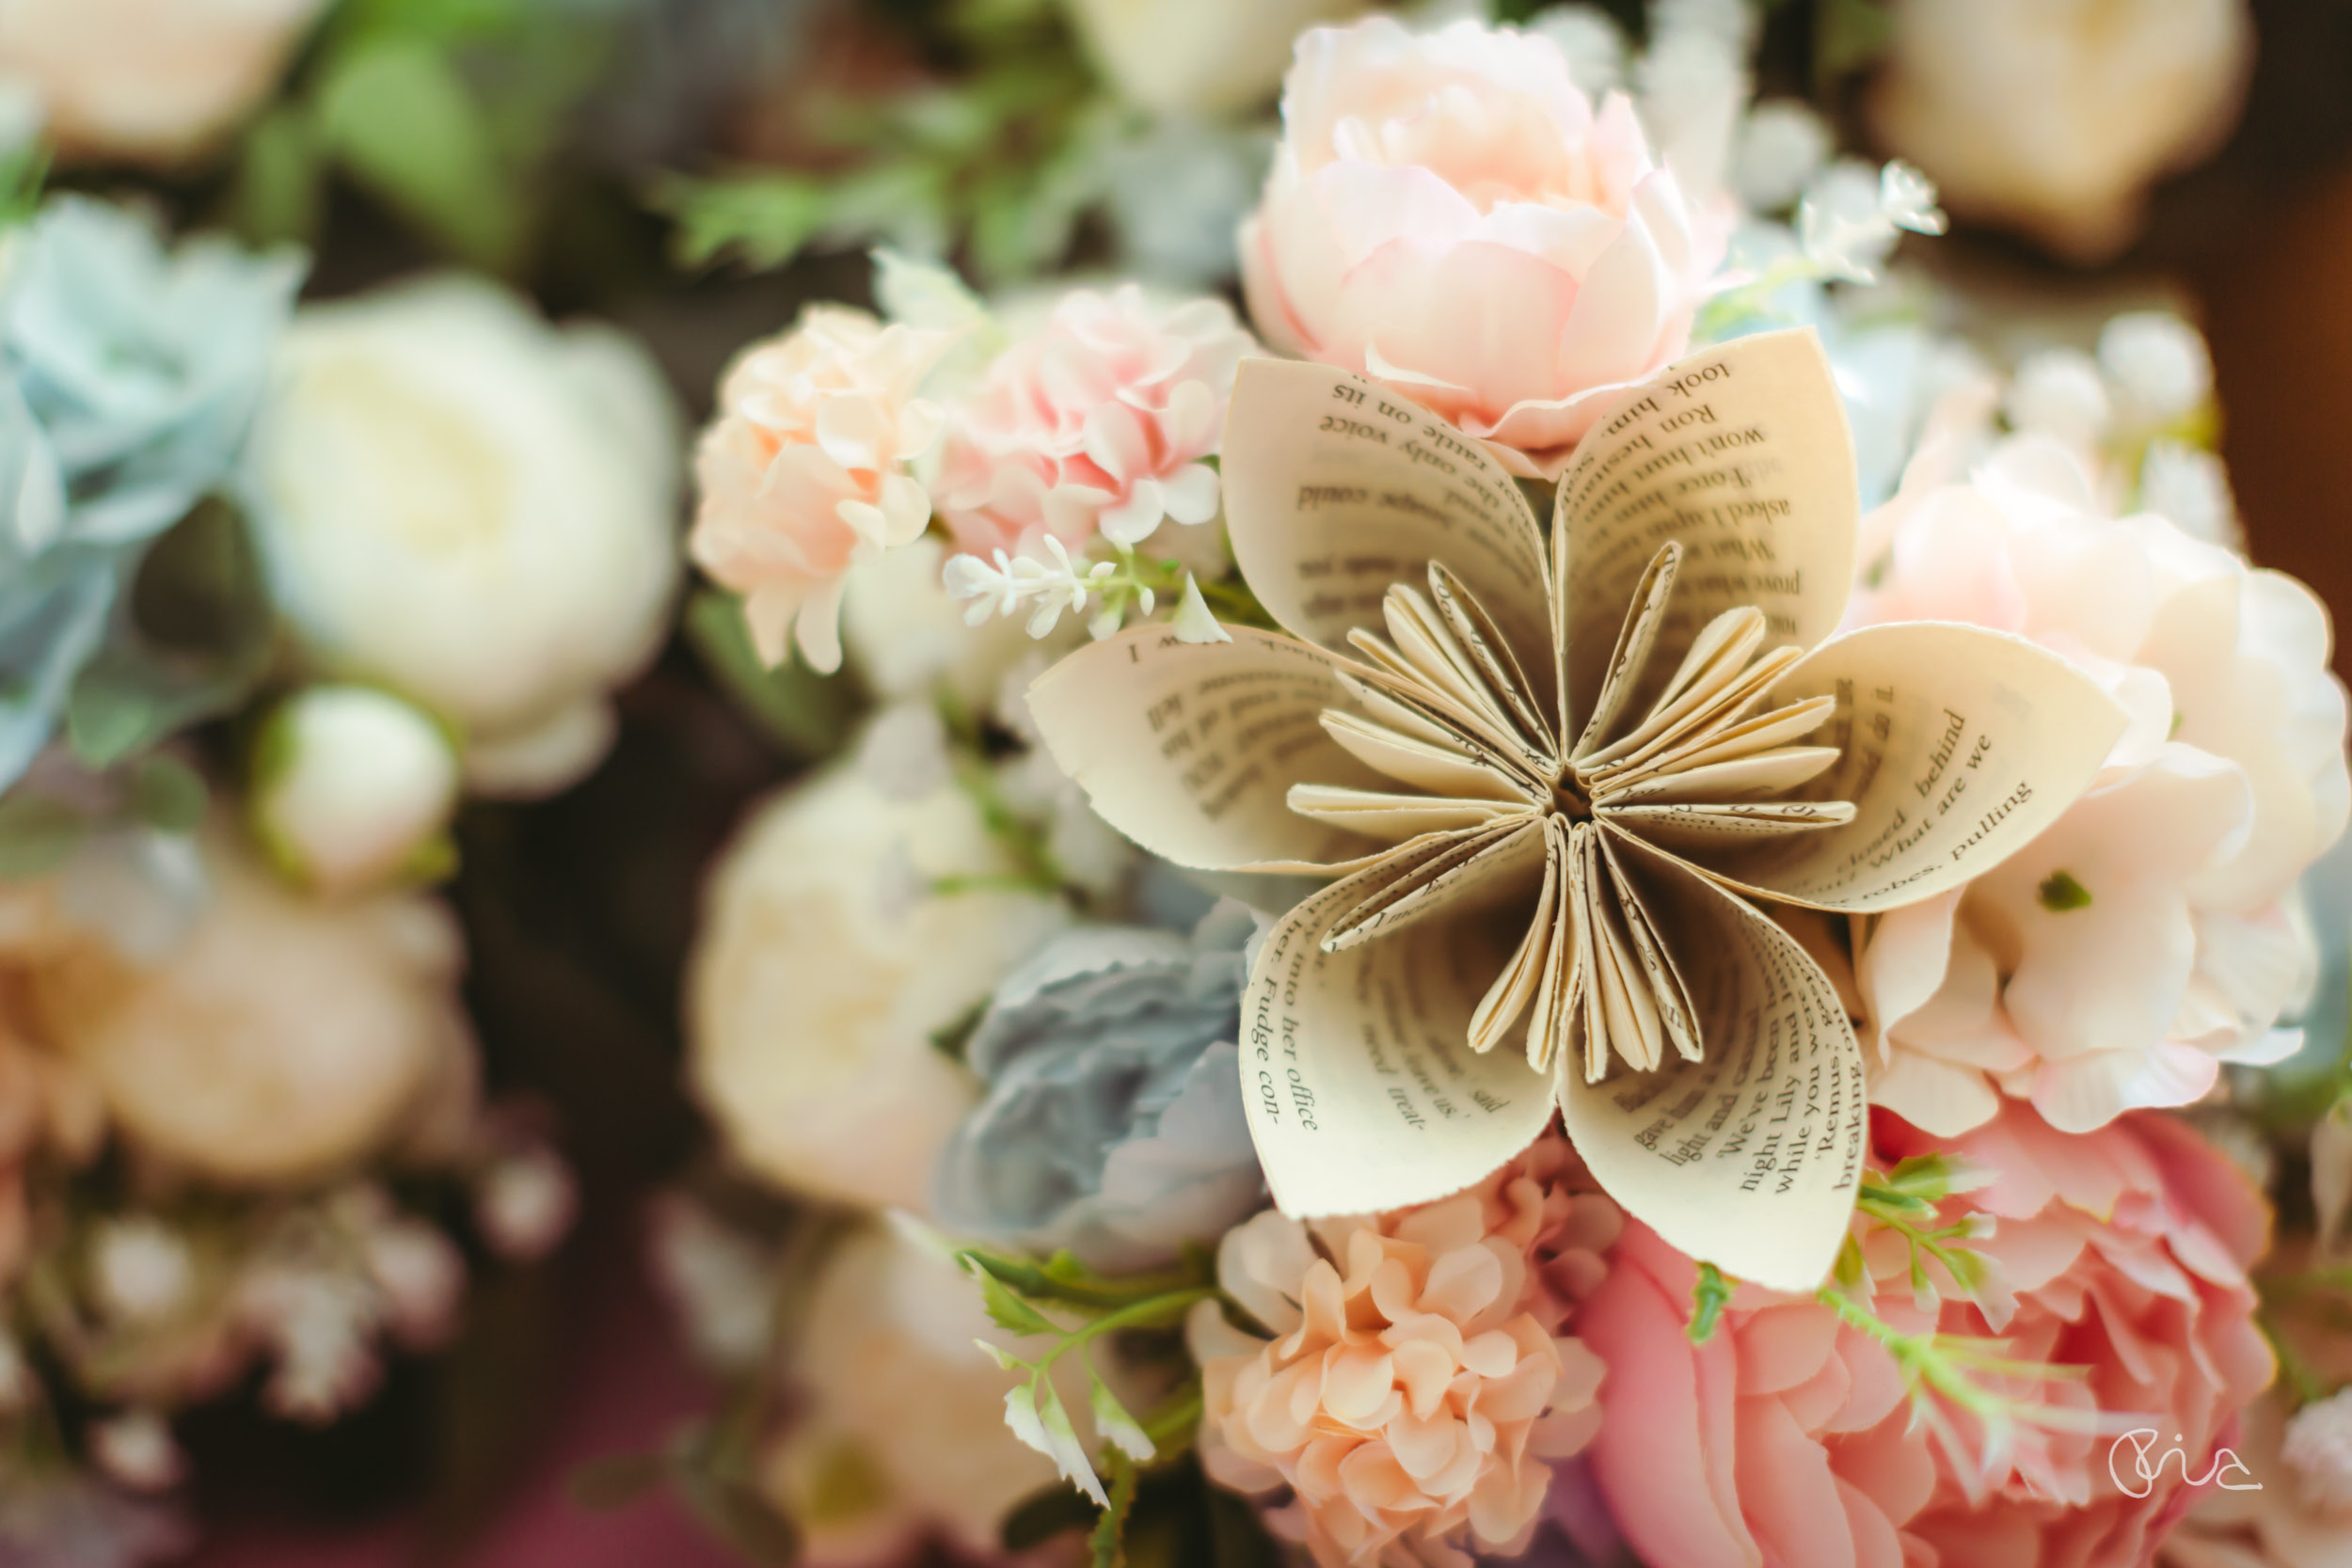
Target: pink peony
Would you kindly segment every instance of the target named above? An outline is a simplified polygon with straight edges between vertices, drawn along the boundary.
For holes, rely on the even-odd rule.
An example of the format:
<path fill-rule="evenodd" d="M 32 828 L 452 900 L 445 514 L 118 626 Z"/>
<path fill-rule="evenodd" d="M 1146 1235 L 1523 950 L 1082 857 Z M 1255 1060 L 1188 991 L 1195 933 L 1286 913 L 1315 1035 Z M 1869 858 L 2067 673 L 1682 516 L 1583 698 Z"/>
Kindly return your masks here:
<path fill-rule="evenodd" d="M 2284 902 L 2303 870 L 2343 832 L 2352 798 L 2344 760 L 2345 694 L 2329 671 L 2327 613 L 2304 585 L 2190 537 L 2153 514 L 2115 519 L 2097 507 L 2080 468 L 2053 442 L 2025 437 L 2003 443 L 1967 483 L 1932 483 L 1933 455 L 1922 457 L 1898 497 L 1866 521 L 1860 557 L 1867 580 L 1849 611 L 1850 624 L 1917 619 L 1968 622 L 2019 634 L 2068 657 L 2100 680 L 2134 718 L 2095 785 L 2031 845 L 1961 892 L 1881 917 L 1863 933 L 1857 974 L 1884 1064 L 1872 1096 L 1919 1126 L 1951 1135 L 1992 1117 L 2000 1092 L 2027 1097 L 2056 1127 L 2086 1132 L 2134 1107 L 2185 1105 L 2209 1091 L 2223 1061 L 2276 1061 L 2300 1041 L 2277 1022 L 2309 982 L 2311 954 Z"/>
<path fill-rule="evenodd" d="M 2273 1370 L 2244 1269 L 2267 1244 L 2268 1212 L 2246 1179 L 2184 1125 L 2162 1116 L 2130 1116 L 2089 1135 L 2065 1135 L 2014 1104 L 1975 1133 L 1941 1145 L 1890 1117 L 1880 1117 L 1874 1143 L 1882 1164 L 1940 1148 L 1997 1176 L 1991 1185 L 1945 1204 L 1942 1219 L 1993 1215 L 1998 1228 L 1972 1244 L 1995 1266 L 1985 1307 L 1952 1294 L 1924 1306 L 1913 1299 L 1903 1242 L 1890 1230 L 1865 1231 L 1878 1313 L 1899 1331 L 2000 1338 L 2000 1354 L 2083 1369 L 2081 1379 L 2011 1386 L 2014 1392 L 2072 1414 L 2055 1424 L 2022 1424 L 1987 1470 L 1972 1419 L 1950 1415 L 1960 1445 L 1935 1441 L 1933 1425 L 1915 1424 L 1896 1362 L 1886 1349 L 1818 1302 L 1741 1286 L 1705 1345 L 1687 1338 L 1694 1264 L 1631 1223 L 1576 1326 L 1607 1367 L 1593 1471 L 1625 1535 L 1650 1568 L 2127 1568 L 2143 1563 L 2189 1499 L 2177 1461 L 2137 1499 L 2119 1489 L 2107 1465 L 2116 1429 L 2155 1426 L 2199 1475 Z"/>
<path fill-rule="evenodd" d="M 919 537 L 930 522 L 930 499 L 905 467 L 936 441 L 944 420 L 937 406 L 914 394 L 951 340 L 949 334 L 883 324 L 859 309 L 820 306 L 808 309 L 789 331 L 745 352 L 723 379 L 720 415 L 703 435 L 695 456 L 701 500 L 688 546 L 696 562 L 715 580 L 744 594 L 745 614 L 760 656 L 772 665 L 785 657 L 788 631 L 812 667 L 828 673 L 840 665 L 839 614 L 844 575 L 851 564 Z"/>
<path fill-rule="evenodd" d="M 1204 1371 L 1203 1462 L 1216 1481 L 1249 1493 L 1291 1492 L 1270 1522 L 1305 1544 L 1321 1565 L 1468 1565 L 1470 1544 L 1507 1555 L 1532 1541 L 1551 1479 L 1546 1461 L 1571 1456 L 1593 1437 L 1598 1365 L 1578 1339 L 1557 1336 L 1576 1294 L 1600 1278 L 1599 1252 L 1614 1240 L 1622 1220 L 1606 1197 L 1569 1190 L 1573 1163 L 1563 1140 L 1549 1138 L 1455 1198 L 1380 1215 L 1299 1222 L 1267 1211 L 1228 1234 L 1218 1255 L 1222 1286 L 1278 1338 L 1263 1340 L 1232 1328 L 1213 1303 L 1196 1309 L 1190 1331 Z"/>
<path fill-rule="evenodd" d="M 1218 474 L 1204 459 L 1217 451 L 1238 362 L 1256 346 L 1222 302 L 1201 297 L 1166 308 L 1150 303 L 1139 287 L 1128 283 L 1106 294 L 1080 289 L 1061 296 L 1040 331 L 997 356 L 970 402 L 955 409 L 938 479 L 943 513 L 962 548 L 983 556 L 1000 548 L 1011 553 L 1049 533 L 1074 549 L 1098 533 L 1116 544 L 1136 545 L 1152 534 L 1166 517 L 1188 526 L 1210 522 L 1219 512 Z"/>
<path fill-rule="evenodd" d="M 1465 21 L 1420 37 L 1385 16 L 1313 31 L 1301 36 L 1283 95 L 1284 134 L 1258 211 L 1242 229 L 1242 266 L 1250 312 L 1262 335 L 1279 349 L 1370 374 L 1487 441 L 1501 462 L 1524 476 L 1554 476 L 1608 396 L 1680 355 L 1724 252 L 1726 223 L 1692 206 L 1670 171 L 1653 162 L 1629 102 L 1612 94 L 1597 114 L 1551 40 Z"/>

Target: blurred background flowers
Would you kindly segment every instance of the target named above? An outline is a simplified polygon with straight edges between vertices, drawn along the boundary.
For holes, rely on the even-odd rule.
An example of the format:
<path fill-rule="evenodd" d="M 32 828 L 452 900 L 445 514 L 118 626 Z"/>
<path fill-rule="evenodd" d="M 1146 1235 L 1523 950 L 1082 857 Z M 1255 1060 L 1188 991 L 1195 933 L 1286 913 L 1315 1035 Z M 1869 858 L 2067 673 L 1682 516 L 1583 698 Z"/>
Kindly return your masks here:
<path fill-rule="evenodd" d="M 993 1327 L 967 1281 L 894 1212 L 1041 1257 L 1065 1247 L 1129 1307 L 1189 1290 L 1259 1301 L 1286 1336 L 1308 1275 L 1407 1235 L 1529 1269 L 1454 1321 L 1561 1380 L 1520 1434 L 1565 1467 L 1549 1503 L 1502 1465 L 1431 1494 L 1531 1560 L 1607 1560 L 1597 1524 L 1655 1481 L 1639 1432 L 1596 1437 L 1588 1344 L 1677 1366 L 1747 1345 L 1750 1323 L 1793 1308 L 1733 1297 L 1732 1338 L 1703 1354 L 1660 1314 L 1688 1296 L 1689 1262 L 1569 1194 L 1549 1145 L 1454 1206 L 1331 1230 L 1266 1218 L 1231 1070 L 1249 914 L 1167 874 L 1106 828 L 1034 743 L 1025 683 L 1086 635 L 1156 615 L 1188 630 L 1256 612 L 1227 576 L 1216 443 L 1247 354 L 1301 355 L 1360 371 L 1441 411 L 1525 475 L 1553 474 L 1597 403 L 1694 341 L 1795 321 L 1817 327 L 1848 401 L 1874 558 L 1857 617 L 1968 619 L 2093 660 L 2136 715 L 2129 745 L 2041 857 L 1855 936 L 1850 1004 L 1883 1067 L 1880 1099 L 1940 1140 L 1997 1141 L 2026 1105 L 2096 1132 L 2138 1192 L 2209 1189 L 2209 1153 L 2122 1115 L 2235 1086 L 2214 1146 L 2256 1169 L 2306 1244 L 2352 1185 L 2344 1085 L 2347 811 L 2325 607 L 2352 604 L 2337 456 L 2352 413 L 2352 8 L 2341 0 L 0 0 L 0 1563 L 1067 1560 L 1073 1516 L 1054 1464 L 1004 1433 L 1006 1378 L 969 1351 Z M 1326 1349 L 1196 1324 L 1188 1386 L 1180 1310 L 1133 1366 L 1065 1358 L 1041 1386 L 1112 1411 L 1206 1403 L 1210 1450 L 1145 1484 L 1136 1562 L 1276 1560 L 1249 1509 L 1200 1474 L 1293 1489 L 1289 1512 L 1367 1531 L 1381 1499 L 1303 1468 L 1262 1383 Z M 2204 1357 L 2146 1398 L 2199 1422 L 2251 1394 L 2243 1213 L 2115 1220 L 2060 1177 L 1970 1205 L 2068 1236 L 2068 1262 L 2011 1305 L 2053 1335 L 2051 1301 L 2132 1259 L 2197 1252 L 2215 1272 L 2169 1299 Z M 2330 1561 L 2305 1517 L 2201 1507 L 2171 1547 L 2183 1564 Z M 2260 1452 L 2351 1488 L 2324 1400 L 2291 1412 L 2271 1395 L 2247 1418 Z M 1860 1465 L 1847 1433 L 1899 1418 L 1862 1399 L 1796 1413 L 1744 1454 Z M 1774 1351 L 1780 1390 L 1860 1363 L 1833 1324 Z M 2126 562 L 2136 641 L 2082 610 L 2080 561 Z M 1724 1547 L 1793 1528 L 1745 1468 Z M 2066 1484 L 2089 1461 L 2062 1445 L 2021 1453 L 2002 1485 Z M 1969 1527 L 1946 1494 L 1883 1512 L 1948 1544 Z M 2298 1400 L 2351 1370 L 2316 1307 Z M 2129 881 L 2133 895 L 2068 914 L 2055 879 Z"/>

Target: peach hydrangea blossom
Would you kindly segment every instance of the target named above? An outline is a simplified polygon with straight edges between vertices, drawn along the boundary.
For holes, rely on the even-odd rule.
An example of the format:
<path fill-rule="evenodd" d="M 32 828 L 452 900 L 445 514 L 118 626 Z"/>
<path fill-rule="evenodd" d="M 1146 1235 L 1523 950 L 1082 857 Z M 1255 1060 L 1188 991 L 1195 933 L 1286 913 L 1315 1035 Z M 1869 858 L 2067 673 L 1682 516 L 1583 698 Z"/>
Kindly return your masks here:
<path fill-rule="evenodd" d="M 1678 356 L 1724 256 L 1727 222 L 1688 199 L 1675 174 L 1653 159 L 1629 101 L 1613 93 L 1596 110 L 1551 39 L 1463 21 L 1421 36 L 1385 15 L 1302 35 L 1283 95 L 1284 133 L 1258 210 L 1242 230 L 1242 270 L 1252 320 L 1276 348 L 1374 376 L 1487 442 L 1499 460 L 1522 476 L 1553 476 L 1610 394 Z"/>
<path fill-rule="evenodd" d="M 1576 1168 L 1563 1140 L 1551 1137 L 1458 1196 L 1387 1214 L 1299 1222 L 1267 1211 L 1227 1234 L 1218 1259 L 1222 1287 L 1277 1338 L 1264 1340 L 1232 1327 L 1213 1302 L 1196 1308 L 1190 1330 L 1204 1377 L 1203 1462 L 1215 1481 L 1248 1493 L 1290 1492 L 1268 1522 L 1305 1545 L 1323 1565 L 1469 1565 L 1470 1547 L 1508 1555 L 1532 1540 L 1551 1478 L 1549 1462 L 1572 1456 L 1593 1439 L 1599 1365 L 1580 1341 L 1558 1333 L 1578 1294 L 1600 1277 L 1599 1255 L 1617 1236 L 1622 1217 L 1604 1196 L 1573 1190 Z"/>
<path fill-rule="evenodd" d="M 943 514 L 961 546 L 978 555 L 1018 551 L 1049 534 L 1075 549 L 1096 536 L 1131 546 L 1152 535 L 1165 519 L 1194 526 L 1214 520 L 1218 511 L 1218 477 L 1206 461 L 1217 451 L 1238 362 L 1256 346 L 1223 302 L 1208 297 L 1158 305 L 1132 283 L 1104 293 L 1080 288 L 1060 296 L 1039 331 L 997 356 L 971 398 L 953 409 L 937 483 Z"/>
<path fill-rule="evenodd" d="M 841 663 L 839 619 L 844 576 L 852 564 L 920 537 L 930 521 L 930 498 L 907 467 L 935 443 L 945 421 L 939 406 L 915 393 L 951 341 L 951 334 L 882 322 L 860 309 L 818 305 L 806 309 L 788 332 L 750 348 L 729 370 L 721 387 L 721 415 L 702 436 L 695 458 L 701 500 L 688 547 L 698 564 L 715 580 L 744 594 L 745 614 L 760 656 L 772 665 L 784 658 L 789 637 L 813 668 L 830 673 Z"/>
<path fill-rule="evenodd" d="M 2352 801 L 2344 757 L 2345 694 L 2330 672 L 2327 612 L 2303 584 L 2193 538 L 2153 514 L 2114 518 L 2094 503 L 2090 481 L 2055 442 L 2022 436 L 1998 445 L 1966 483 L 1937 483 L 1938 454 L 1923 452 L 1898 497 L 1865 522 L 1861 559 L 1866 578 L 1849 621 L 1942 620 L 1972 623 L 2028 637 L 2089 671 L 2132 716 L 2096 784 L 2031 845 L 1963 890 L 1878 918 L 1860 932 L 1857 977 L 1878 1042 L 1873 1098 L 1921 1127 L 1952 1135 L 1993 1117 L 2001 1094 L 2027 1098 L 2058 1128 L 2088 1132 L 2130 1108 L 2189 1104 L 2212 1088 L 2223 1061 L 2270 1062 L 2296 1049 L 2300 1033 L 2278 1025 L 2310 983 L 2312 953 L 2288 906 L 2297 878 L 2343 832 Z"/>
<path fill-rule="evenodd" d="M 1995 1354 L 2079 1370 L 2041 1384 L 2004 1377 L 2005 1391 L 2058 1412 L 2018 1421 L 2004 1448 L 1969 1416 L 1947 1407 L 1943 1423 L 1915 1421 L 1891 1352 L 1821 1302 L 1740 1286 L 1704 1344 L 1687 1337 L 1695 1265 L 1630 1223 L 1575 1326 L 1607 1367 L 1591 1468 L 1625 1536 L 1649 1568 L 1750 1568 L 1774 1562 L 1819 1568 L 2127 1567 L 2145 1562 L 2189 1498 L 2179 1463 L 2131 1497 L 2109 1473 L 2108 1453 L 2122 1427 L 2156 1426 L 2199 1477 L 2273 1372 L 2245 1269 L 2267 1246 L 2269 1215 L 2257 1191 L 2228 1161 L 2175 1118 L 2138 1113 L 2084 1136 L 2057 1132 L 2023 1105 L 2010 1104 L 1993 1123 L 1943 1144 L 1882 1113 L 1873 1132 L 1880 1164 L 1939 1149 L 1993 1176 L 1989 1184 L 1944 1204 L 1939 1223 L 1989 1215 L 1992 1232 L 1969 1243 L 1993 1267 L 1980 1302 L 1961 1297 L 1936 1264 L 1929 1272 L 1947 1292 L 1924 1303 L 1914 1296 L 1903 1238 L 1884 1228 L 1863 1232 L 1878 1316 L 1898 1332 L 1998 1338 Z"/>

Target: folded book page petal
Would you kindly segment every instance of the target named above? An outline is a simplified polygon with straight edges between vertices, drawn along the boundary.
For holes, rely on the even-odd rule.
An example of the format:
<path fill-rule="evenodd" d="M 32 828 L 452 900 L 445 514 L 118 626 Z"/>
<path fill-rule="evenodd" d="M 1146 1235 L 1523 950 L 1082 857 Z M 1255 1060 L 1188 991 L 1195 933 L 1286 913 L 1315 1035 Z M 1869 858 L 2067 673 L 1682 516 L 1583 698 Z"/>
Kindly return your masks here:
<path fill-rule="evenodd" d="M 1417 927 L 1410 942 L 1374 942 L 1328 954 L 1321 944 L 1334 920 L 1382 886 L 1390 873 L 1377 866 L 1330 885 L 1294 909 L 1266 938 L 1242 1001 L 1241 1075 L 1251 1131 L 1276 1202 L 1285 1214 L 1313 1216 L 1389 1209 L 1446 1196 L 1482 1178 L 1534 1140 L 1554 1114 L 1549 1082 L 1514 1052 L 1474 1053 L 1468 1044 L 1470 1022 L 1490 981 L 1509 959 L 1517 930 L 1489 909 L 1468 903 Z"/>
<path fill-rule="evenodd" d="M 1556 498 L 1549 567 L 1563 627 L 1564 735 L 1580 733 L 1566 719 L 1592 715 L 1614 657 L 1610 640 L 1663 543 L 1677 542 L 1683 552 L 1678 585 L 1643 676 L 1621 705 L 1625 712 L 1645 713 L 1701 629 L 1725 610 L 1754 606 L 1767 616 L 1767 644 L 1809 648 L 1828 637 L 1842 617 L 1851 580 L 1859 510 L 1851 437 L 1826 357 L 1809 328 L 1746 337 L 1689 356 L 1616 397 L 1600 413 L 1562 476 Z"/>
<path fill-rule="evenodd" d="M 1027 690 L 1030 712 L 1058 767 L 1084 788 L 1099 815 L 1139 846 L 1184 867 L 1223 871 L 1267 863 L 1328 863 L 1361 854 L 1376 847 L 1365 837 L 1292 812 L 1286 798 L 1297 780 L 1378 790 L 1385 781 L 1325 733 L 1323 710 L 1352 704 L 1328 655 L 1295 640 L 1235 626 L 1229 642 L 1187 643 L 1164 625 L 1147 624 L 1073 652 L 1040 675 Z"/>
<path fill-rule="evenodd" d="M 1734 884 L 1782 901 L 1858 913 L 1919 902 L 1989 870 L 2037 836 L 2088 787 L 2126 726 L 2126 715 L 2092 680 L 2058 656 L 2010 634 L 1953 624 L 1914 622 L 1871 626 L 1833 639 L 1790 668 L 1770 695 L 1776 702 L 1831 695 L 1837 710 L 1816 737 L 1841 750 L 1840 759 L 1797 793 L 1804 799 L 1852 803 L 1851 822 L 1729 854 L 1692 851 L 1690 857 Z"/>
<path fill-rule="evenodd" d="M 1311 363 L 1249 358 L 1238 372 L 1221 460 L 1225 506 L 1236 565 L 1259 600 L 1286 630 L 1327 648 L 1343 649 L 1350 628 L 1379 628 L 1390 585 L 1422 583 L 1429 562 L 1438 557 L 1484 605 L 1505 644 L 1527 655 L 1546 650 L 1553 638 L 1540 530 L 1516 481 L 1474 440 L 1434 414 L 1357 375 Z M 1552 710 L 1549 670 L 1531 669 L 1541 714 Z"/>
<path fill-rule="evenodd" d="M 1672 1057 L 1657 1071 L 1637 1074 L 1619 1067 L 1595 1085 L 1565 1053 L 1555 1064 L 1555 1083 L 1567 1133 L 1603 1190 L 1673 1245 L 1736 1276 L 1777 1289 L 1810 1291 L 1827 1274 L 1845 1233 L 1858 1186 L 1866 1142 L 1867 1098 L 1861 1051 L 1833 985 L 1792 938 L 1735 895 L 1629 845 L 1622 847 L 1631 879 L 1689 968 L 1704 1055 L 1699 1061 Z"/>

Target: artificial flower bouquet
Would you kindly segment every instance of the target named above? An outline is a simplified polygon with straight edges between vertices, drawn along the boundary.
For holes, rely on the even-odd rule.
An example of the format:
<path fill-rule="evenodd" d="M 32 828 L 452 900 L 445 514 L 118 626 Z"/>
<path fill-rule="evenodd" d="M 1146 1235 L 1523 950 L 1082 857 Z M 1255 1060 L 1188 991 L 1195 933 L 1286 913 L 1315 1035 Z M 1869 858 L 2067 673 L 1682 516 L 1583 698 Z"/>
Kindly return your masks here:
<path fill-rule="evenodd" d="M 2338 1560 L 2352 1472 L 2328 1326 L 2344 1307 L 2330 1252 L 2352 1186 L 2339 1040 L 2305 1029 L 2320 949 L 2301 889 L 2346 824 L 2345 706 L 2318 600 L 2239 553 L 2201 340 L 2174 313 L 2142 310 L 1997 367 L 1923 278 L 1887 271 L 1899 235 L 1943 230 L 1934 187 L 1913 167 L 1833 159 L 1821 122 L 1786 103 L 1702 114 L 1661 86 L 1740 68 L 1748 38 L 1683 6 L 1652 31 L 1644 103 L 1591 85 L 1589 33 L 1368 19 L 1299 36 L 1270 173 L 1237 241 L 1247 312 L 1117 279 L 983 300 L 946 268 L 879 251 L 872 310 L 821 302 L 736 357 L 698 446 L 691 557 L 725 597 L 701 620 L 753 707 L 781 721 L 853 681 L 871 707 L 850 741 L 754 811 L 712 878 L 687 988 L 691 1075 L 732 1167 L 664 1203 L 654 1257 L 698 1347 L 742 1392 L 671 1465 L 756 1496 L 810 1563 L 897 1562 L 931 1545 L 974 1560 L 1367 1564 L 2290 1564 Z"/>

